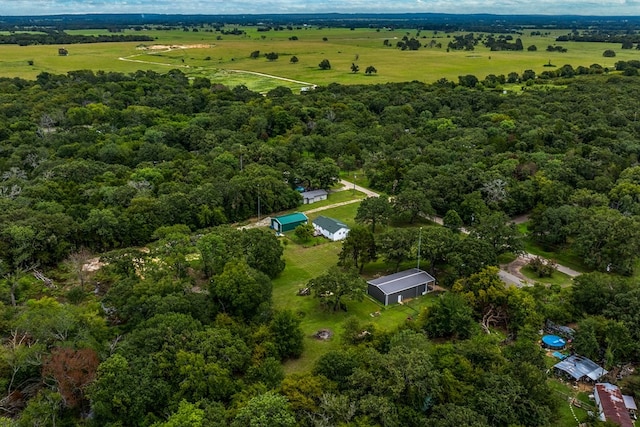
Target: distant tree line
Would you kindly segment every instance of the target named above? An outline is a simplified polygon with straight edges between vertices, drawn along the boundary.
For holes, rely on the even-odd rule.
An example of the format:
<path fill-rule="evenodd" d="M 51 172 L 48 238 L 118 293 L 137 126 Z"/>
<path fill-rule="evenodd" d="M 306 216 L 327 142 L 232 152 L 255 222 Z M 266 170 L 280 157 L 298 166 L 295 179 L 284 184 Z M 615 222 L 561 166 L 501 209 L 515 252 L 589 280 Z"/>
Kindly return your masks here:
<path fill-rule="evenodd" d="M 34 45 L 74 44 L 87 43 L 124 42 L 154 41 L 153 37 L 142 35 L 130 35 L 118 34 L 91 36 L 93 35 L 72 35 L 59 31 L 50 31 L 45 34 L 21 33 L 13 33 L 6 35 L 0 35 L 0 44 L 16 44 L 21 46 Z"/>

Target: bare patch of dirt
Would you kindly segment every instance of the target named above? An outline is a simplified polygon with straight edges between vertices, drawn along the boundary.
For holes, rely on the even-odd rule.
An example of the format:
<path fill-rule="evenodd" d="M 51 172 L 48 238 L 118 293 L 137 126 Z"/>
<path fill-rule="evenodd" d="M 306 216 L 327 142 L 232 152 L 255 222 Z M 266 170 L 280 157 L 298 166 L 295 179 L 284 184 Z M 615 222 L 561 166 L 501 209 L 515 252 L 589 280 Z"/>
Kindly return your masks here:
<path fill-rule="evenodd" d="M 96 257 L 96 258 L 89 259 L 82 267 L 82 271 L 92 272 L 96 271 L 103 267 L 106 263 L 100 262 L 100 257 Z"/>
<path fill-rule="evenodd" d="M 522 280 L 528 281 L 528 278 L 522 274 L 520 270 L 528 264 L 529 260 L 522 257 L 518 257 L 513 261 L 505 266 L 506 271 Z"/>
<path fill-rule="evenodd" d="M 180 45 L 163 45 L 157 44 L 159 45 L 143 46 L 138 46 L 137 49 L 140 50 L 150 50 L 154 51 L 161 50 L 186 49 L 197 48 L 209 48 L 212 46 L 209 44 L 202 44 Z"/>
<path fill-rule="evenodd" d="M 314 335 L 315 338 L 319 340 L 328 340 L 333 336 L 333 332 L 331 330 L 327 329 L 319 329 Z"/>

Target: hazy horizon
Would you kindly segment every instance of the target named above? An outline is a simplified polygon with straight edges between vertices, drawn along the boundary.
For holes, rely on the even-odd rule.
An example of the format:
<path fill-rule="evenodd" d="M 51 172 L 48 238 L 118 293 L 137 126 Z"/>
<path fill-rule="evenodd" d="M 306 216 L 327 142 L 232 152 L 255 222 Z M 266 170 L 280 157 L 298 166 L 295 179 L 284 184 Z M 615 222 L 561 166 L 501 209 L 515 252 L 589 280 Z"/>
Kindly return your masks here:
<path fill-rule="evenodd" d="M 277 0 L 233 1 L 213 0 L 209 1 L 191 0 L 0 0 L 0 16 L 74 14 L 125 13 L 136 14 L 154 13 L 167 14 L 207 14 L 215 15 L 318 13 L 435 13 L 468 14 L 485 13 L 503 15 L 535 14 L 540 15 L 623 16 L 640 16 L 640 1 L 614 0 L 597 1 L 567 0 L 563 2 L 544 0 L 533 2 L 514 0 L 491 1 L 481 0 L 460 0 L 455 2 L 440 0 L 401 0 L 394 2 L 373 4 L 369 1 L 359 0 L 338 1 L 334 0 L 310 1 Z"/>

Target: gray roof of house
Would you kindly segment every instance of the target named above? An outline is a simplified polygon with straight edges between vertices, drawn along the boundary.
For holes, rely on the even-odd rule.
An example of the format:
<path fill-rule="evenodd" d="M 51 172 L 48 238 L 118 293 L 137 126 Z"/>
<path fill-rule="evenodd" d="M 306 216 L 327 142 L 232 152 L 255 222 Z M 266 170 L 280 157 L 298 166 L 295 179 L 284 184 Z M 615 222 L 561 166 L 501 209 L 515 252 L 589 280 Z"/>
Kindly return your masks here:
<path fill-rule="evenodd" d="M 406 290 L 426 283 L 435 282 L 435 278 L 425 271 L 414 268 L 375 279 L 367 281 L 367 283 L 377 287 L 386 295 L 388 295 Z"/>
<path fill-rule="evenodd" d="M 334 233 L 338 231 L 343 228 L 350 229 L 347 225 L 338 220 L 328 217 L 320 216 L 313 220 L 313 224 L 315 224 L 325 230 L 331 233 Z"/>
<path fill-rule="evenodd" d="M 328 195 L 327 191 L 323 189 L 319 189 L 319 190 L 306 191 L 301 193 L 302 197 L 305 198 L 313 198 L 324 195 Z"/>
<path fill-rule="evenodd" d="M 570 375 L 577 380 L 585 376 L 586 376 L 595 381 L 607 373 L 607 371 L 588 358 L 577 355 L 571 355 L 555 365 L 553 367 L 563 371 Z"/>

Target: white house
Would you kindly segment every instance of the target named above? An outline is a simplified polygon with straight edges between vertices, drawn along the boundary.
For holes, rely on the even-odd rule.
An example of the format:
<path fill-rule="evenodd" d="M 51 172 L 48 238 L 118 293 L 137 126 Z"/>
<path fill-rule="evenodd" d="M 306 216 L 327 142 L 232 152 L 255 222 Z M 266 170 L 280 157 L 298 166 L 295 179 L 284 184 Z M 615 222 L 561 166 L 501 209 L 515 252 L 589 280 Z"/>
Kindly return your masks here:
<path fill-rule="evenodd" d="M 349 232 L 349 227 L 345 224 L 335 219 L 323 216 L 320 216 L 312 221 L 313 226 L 317 233 L 321 234 L 330 240 L 335 241 L 342 240 L 346 238 Z"/>
<path fill-rule="evenodd" d="M 323 200 L 327 200 L 328 193 L 325 189 L 321 189 L 317 190 L 302 192 L 301 195 L 303 199 L 303 204 L 309 204 L 317 202 Z"/>

